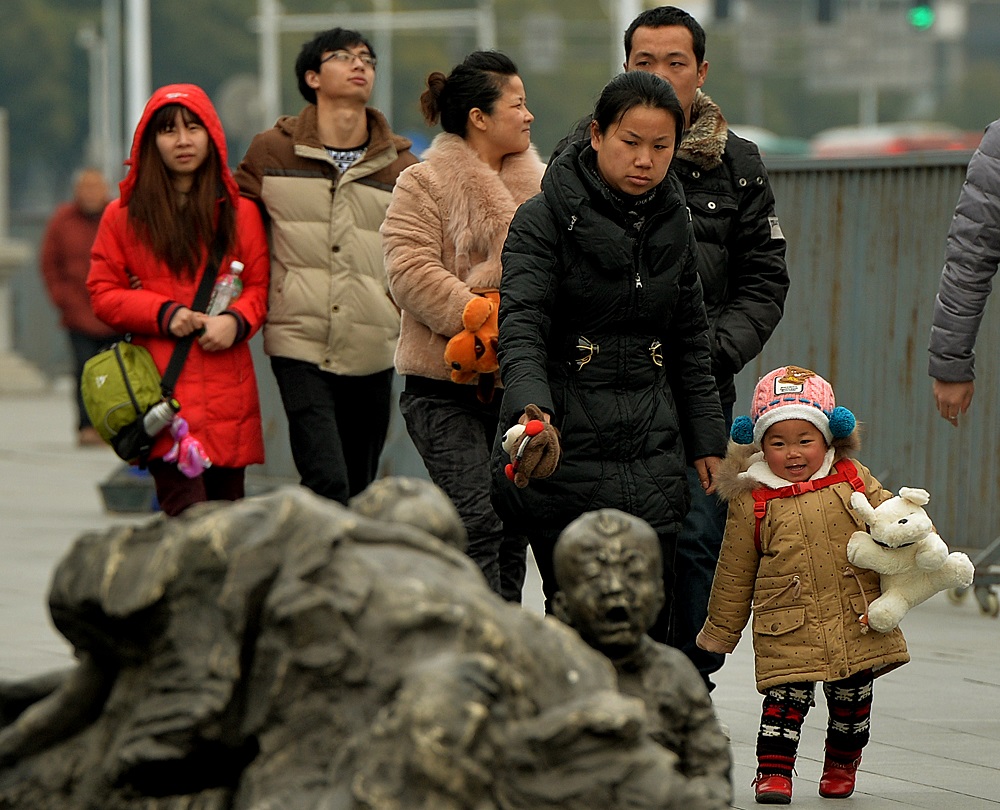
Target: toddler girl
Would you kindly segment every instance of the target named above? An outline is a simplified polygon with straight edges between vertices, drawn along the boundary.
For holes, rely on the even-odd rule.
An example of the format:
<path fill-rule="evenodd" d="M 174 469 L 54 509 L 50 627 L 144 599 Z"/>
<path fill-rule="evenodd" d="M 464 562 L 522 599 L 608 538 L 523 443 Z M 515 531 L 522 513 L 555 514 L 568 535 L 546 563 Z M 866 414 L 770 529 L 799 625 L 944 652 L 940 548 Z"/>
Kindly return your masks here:
<path fill-rule="evenodd" d="M 767 804 L 790 804 L 792 777 L 801 726 L 814 700 L 815 682 L 823 681 L 829 715 L 820 796 L 841 799 L 852 794 L 863 747 L 868 741 L 873 679 L 910 660 L 899 628 L 885 634 L 871 631 L 858 620 L 880 593 L 878 574 L 850 566 L 846 552 L 848 539 L 865 525 L 848 504 L 853 491 L 863 491 L 874 507 L 892 496 L 862 464 L 847 457 L 858 445 L 853 413 L 836 405 L 831 384 L 810 370 L 788 365 L 768 373 L 755 387 L 750 417 L 742 416 L 733 422 L 731 448 L 717 475 L 717 491 L 730 504 L 725 536 L 712 588 L 708 618 L 698 638 L 699 648 L 718 653 L 732 653 L 752 613 L 757 688 L 764 696 L 757 750 L 756 802 Z"/>

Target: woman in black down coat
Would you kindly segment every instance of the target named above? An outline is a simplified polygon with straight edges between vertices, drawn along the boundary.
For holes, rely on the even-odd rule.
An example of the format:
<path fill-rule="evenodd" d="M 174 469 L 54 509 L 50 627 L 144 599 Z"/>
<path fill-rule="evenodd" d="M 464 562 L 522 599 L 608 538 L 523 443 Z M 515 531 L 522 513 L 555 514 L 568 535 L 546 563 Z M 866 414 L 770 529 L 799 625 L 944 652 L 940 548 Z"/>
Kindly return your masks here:
<path fill-rule="evenodd" d="M 636 71 L 619 75 L 605 87 L 595 108 L 590 140 L 571 145 L 551 164 L 542 182 L 542 193 L 523 204 L 513 218 L 503 252 L 499 338 L 500 371 L 505 387 L 500 432 L 522 420 L 526 405 L 536 404 L 561 434 L 562 458 L 554 474 L 520 489 L 503 474 L 508 455 L 495 442 L 492 498 L 499 514 L 528 534 L 548 601 L 556 590 L 552 567 L 552 548 L 560 531 L 582 512 L 613 507 L 648 520 L 660 537 L 669 596 L 676 535 L 688 507 L 685 461 L 694 462 L 707 492 L 713 491 L 712 474 L 726 447 L 725 425 L 711 366 L 707 323 L 696 265 L 696 246 L 680 183 L 666 173 L 683 130 L 683 113 L 670 84 L 652 74 Z M 663 615 L 649 635 L 664 640 L 668 616 Z"/>

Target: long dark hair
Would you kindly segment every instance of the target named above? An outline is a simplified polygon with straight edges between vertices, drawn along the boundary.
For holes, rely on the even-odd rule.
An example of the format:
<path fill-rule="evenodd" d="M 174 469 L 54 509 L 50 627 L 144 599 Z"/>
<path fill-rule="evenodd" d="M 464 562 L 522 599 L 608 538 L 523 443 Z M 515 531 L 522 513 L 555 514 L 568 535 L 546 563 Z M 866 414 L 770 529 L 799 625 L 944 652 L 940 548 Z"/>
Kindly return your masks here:
<path fill-rule="evenodd" d="M 447 77 L 440 71 L 431 73 L 427 79 L 427 88 L 420 97 L 421 109 L 426 122 L 430 125 L 435 124 L 440 116 L 442 129 L 446 132 L 466 137 L 469 111 L 477 107 L 488 115 L 492 113 L 495 103 L 501 96 L 509 78 L 518 74 L 517 67 L 509 57 L 497 51 L 477 51 L 468 55 Z"/>
<path fill-rule="evenodd" d="M 155 136 L 172 126 L 179 110 L 185 122 L 203 124 L 200 117 L 183 105 L 171 104 L 160 108 L 152 115 L 142 136 L 136 172 L 136 184 L 128 203 L 128 220 L 136 234 L 176 276 L 193 276 L 207 254 L 218 229 L 222 232 L 220 237 L 227 248 L 232 244 L 235 231 L 235 213 L 231 205 L 218 203 L 222 190 L 221 160 L 210 136 L 208 155 L 195 174 L 186 204 L 181 205 L 173 188 L 169 172 L 160 155 Z"/>

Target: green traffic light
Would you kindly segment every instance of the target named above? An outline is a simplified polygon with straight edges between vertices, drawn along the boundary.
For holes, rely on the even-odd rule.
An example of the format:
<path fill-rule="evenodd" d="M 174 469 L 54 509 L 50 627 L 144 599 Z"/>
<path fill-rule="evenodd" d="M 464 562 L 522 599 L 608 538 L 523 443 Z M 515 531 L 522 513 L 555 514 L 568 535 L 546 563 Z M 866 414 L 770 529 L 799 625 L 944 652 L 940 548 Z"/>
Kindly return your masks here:
<path fill-rule="evenodd" d="M 935 13 L 933 9 L 930 5 L 925 4 L 912 7 L 908 13 L 908 18 L 910 25 L 919 30 L 926 30 L 932 27 L 935 17 Z"/>

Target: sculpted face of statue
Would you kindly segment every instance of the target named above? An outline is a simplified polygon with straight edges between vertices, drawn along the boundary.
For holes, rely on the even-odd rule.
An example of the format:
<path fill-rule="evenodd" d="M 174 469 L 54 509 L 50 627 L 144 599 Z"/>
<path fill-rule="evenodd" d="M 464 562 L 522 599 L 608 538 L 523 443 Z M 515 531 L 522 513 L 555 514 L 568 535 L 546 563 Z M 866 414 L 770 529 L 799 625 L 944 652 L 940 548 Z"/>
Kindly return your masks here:
<path fill-rule="evenodd" d="M 556 615 L 575 629 L 588 644 L 614 658 L 637 646 L 656 618 L 664 602 L 661 554 L 657 535 L 644 521 L 616 510 L 601 510 L 583 516 L 568 526 L 556 545 L 554 563 L 559 590 L 552 605 Z"/>

